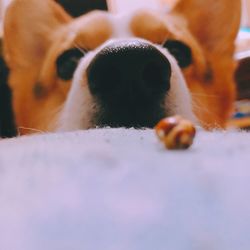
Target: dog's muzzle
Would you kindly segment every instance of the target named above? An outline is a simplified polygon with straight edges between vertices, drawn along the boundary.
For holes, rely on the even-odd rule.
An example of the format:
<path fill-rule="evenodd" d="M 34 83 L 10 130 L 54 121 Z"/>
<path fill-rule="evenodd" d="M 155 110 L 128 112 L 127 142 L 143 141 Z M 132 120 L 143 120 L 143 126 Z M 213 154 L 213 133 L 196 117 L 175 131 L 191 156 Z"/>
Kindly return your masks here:
<path fill-rule="evenodd" d="M 162 107 L 167 92 L 170 88 L 171 66 L 167 58 L 155 47 L 149 43 L 136 40 L 115 42 L 105 47 L 94 57 L 87 70 L 87 76 L 90 91 L 102 108 L 97 121 L 103 125 L 131 127 L 129 126 L 142 127 L 153 127 L 157 121 L 165 115 Z"/>

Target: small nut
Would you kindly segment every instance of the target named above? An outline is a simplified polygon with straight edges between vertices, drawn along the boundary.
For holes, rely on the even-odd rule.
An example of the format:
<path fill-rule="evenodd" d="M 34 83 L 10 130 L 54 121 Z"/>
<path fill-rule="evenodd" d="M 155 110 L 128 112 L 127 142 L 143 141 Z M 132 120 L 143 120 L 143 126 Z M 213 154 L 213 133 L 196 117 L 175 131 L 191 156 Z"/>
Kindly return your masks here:
<path fill-rule="evenodd" d="M 155 129 L 156 133 L 159 138 L 164 144 L 168 149 L 186 149 L 190 147 L 193 143 L 194 138 L 196 133 L 196 130 L 192 122 L 189 121 L 179 116 L 174 116 L 172 117 L 164 118 L 156 125 Z"/>

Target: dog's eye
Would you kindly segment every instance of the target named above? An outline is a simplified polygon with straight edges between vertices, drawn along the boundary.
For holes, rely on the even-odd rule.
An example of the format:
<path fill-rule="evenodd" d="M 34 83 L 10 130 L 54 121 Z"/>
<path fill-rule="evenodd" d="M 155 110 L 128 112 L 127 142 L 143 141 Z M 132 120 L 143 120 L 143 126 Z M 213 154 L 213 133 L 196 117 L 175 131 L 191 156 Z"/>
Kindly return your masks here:
<path fill-rule="evenodd" d="M 192 52 L 189 46 L 182 42 L 177 40 L 168 40 L 164 43 L 163 47 L 164 47 L 174 56 L 178 63 L 181 68 L 183 68 L 187 67 L 191 64 L 193 59 L 192 56 Z"/>
<path fill-rule="evenodd" d="M 81 49 L 81 50 L 77 48 L 73 48 L 65 51 L 57 58 L 56 63 L 57 74 L 59 78 L 66 81 L 72 79 L 75 70 L 76 70 L 79 60 L 87 53 L 86 51 Z"/>

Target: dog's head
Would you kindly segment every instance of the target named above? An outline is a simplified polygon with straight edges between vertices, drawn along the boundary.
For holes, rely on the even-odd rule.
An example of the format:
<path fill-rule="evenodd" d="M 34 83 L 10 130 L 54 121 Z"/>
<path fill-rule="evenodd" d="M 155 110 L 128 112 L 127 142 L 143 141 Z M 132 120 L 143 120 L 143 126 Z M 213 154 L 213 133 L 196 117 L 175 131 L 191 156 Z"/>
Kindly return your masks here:
<path fill-rule="evenodd" d="M 98 126 L 153 127 L 160 118 L 177 113 L 195 121 L 193 110 L 203 125 L 224 125 L 232 108 L 235 93 L 233 79 L 234 64 L 233 60 L 234 42 L 239 23 L 240 4 L 238 0 L 232 1 L 229 8 L 226 0 L 216 3 L 212 1 L 180 0 L 171 12 L 165 13 L 143 10 L 121 15 L 117 15 L 100 11 L 94 11 L 73 20 L 58 4 L 51 0 L 14 0 L 7 11 L 5 25 L 5 56 L 11 70 L 9 82 L 13 90 L 14 108 L 18 126 L 45 129 L 52 123 L 64 130 L 83 129 Z"/>

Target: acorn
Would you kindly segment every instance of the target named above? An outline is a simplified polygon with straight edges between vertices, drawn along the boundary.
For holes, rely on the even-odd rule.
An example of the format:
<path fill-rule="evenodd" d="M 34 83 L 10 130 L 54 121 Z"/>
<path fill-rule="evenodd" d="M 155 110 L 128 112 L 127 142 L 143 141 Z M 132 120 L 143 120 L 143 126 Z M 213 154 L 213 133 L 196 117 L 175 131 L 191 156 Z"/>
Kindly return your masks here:
<path fill-rule="evenodd" d="M 196 130 L 194 124 L 188 120 L 185 119 L 180 116 L 171 116 L 173 117 L 168 117 L 161 120 L 155 127 L 155 131 L 158 137 L 164 144 L 167 149 L 188 149 L 193 143 L 196 134 Z"/>

